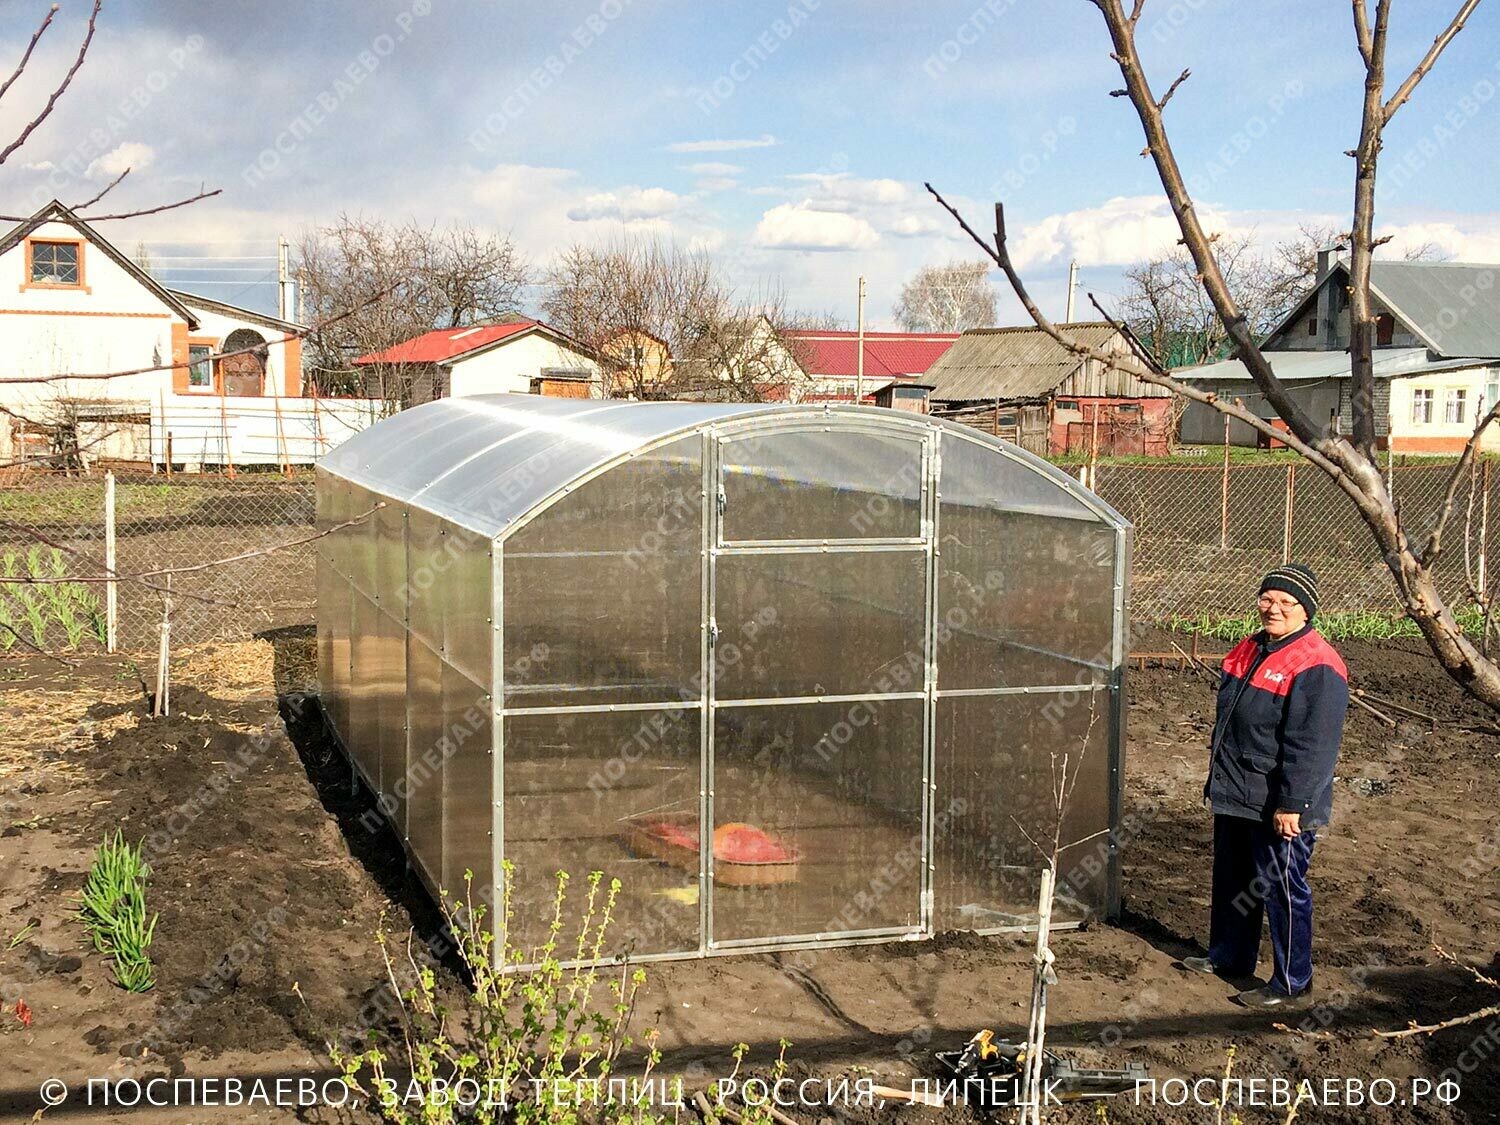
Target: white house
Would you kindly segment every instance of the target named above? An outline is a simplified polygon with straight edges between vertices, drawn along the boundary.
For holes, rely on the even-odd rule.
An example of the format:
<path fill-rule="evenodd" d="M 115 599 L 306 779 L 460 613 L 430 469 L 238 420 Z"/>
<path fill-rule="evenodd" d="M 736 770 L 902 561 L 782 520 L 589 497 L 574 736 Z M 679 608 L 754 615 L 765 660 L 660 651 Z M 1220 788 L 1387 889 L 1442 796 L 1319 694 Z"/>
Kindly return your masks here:
<path fill-rule="evenodd" d="M 1462 451 L 1480 418 L 1500 399 L 1500 266 L 1469 263 L 1375 261 L 1371 271 L 1371 295 L 1375 313 L 1374 404 L 1378 445 L 1396 452 L 1450 454 Z M 1292 396 L 1311 417 L 1349 434 L 1352 427 L 1348 264 L 1324 250 L 1315 285 L 1262 344 L 1264 354 Z M 1268 418 L 1272 411 L 1238 359 L 1180 369 L 1175 373 L 1202 389 L 1241 399 L 1247 407 Z M 1192 444 L 1222 442 L 1224 421 L 1210 406 L 1189 403 L 1181 420 L 1181 439 Z M 1235 421 L 1229 431 L 1232 444 L 1254 444 L 1258 437 L 1249 427 Z M 1480 442 L 1485 450 L 1500 450 L 1500 426 L 1490 426 Z"/>
<path fill-rule="evenodd" d="M 29 459 L 163 463 L 169 430 L 176 439 L 172 460 L 188 465 L 312 460 L 330 443 L 321 437 L 324 421 L 303 399 L 300 325 L 164 287 L 83 220 L 55 199 L 0 240 L 0 465 Z M 340 408 L 325 403 L 329 423 Z"/>
<path fill-rule="evenodd" d="M 439 398 L 496 393 L 537 393 L 576 397 L 597 397 L 602 394 L 598 359 L 592 351 L 541 321 L 522 319 L 515 322 L 435 330 L 353 361 L 364 372 L 365 394 L 409 406 Z"/>

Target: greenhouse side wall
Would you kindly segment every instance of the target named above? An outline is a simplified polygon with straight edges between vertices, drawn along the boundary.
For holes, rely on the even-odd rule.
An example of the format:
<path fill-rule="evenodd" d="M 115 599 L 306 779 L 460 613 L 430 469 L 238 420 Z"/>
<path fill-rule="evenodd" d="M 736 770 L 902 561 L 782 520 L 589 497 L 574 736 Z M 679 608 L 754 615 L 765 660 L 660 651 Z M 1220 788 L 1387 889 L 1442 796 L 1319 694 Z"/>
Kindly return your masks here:
<path fill-rule="evenodd" d="M 324 530 L 350 520 L 360 521 L 319 541 L 319 662 L 327 719 L 430 888 L 463 894 L 465 871 L 473 871 L 476 896 L 488 897 L 494 874 L 492 835 L 493 760 L 490 679 L 492 672 L 492 543 L 484 537 L 320 470 L 318 494 L 319 518 Z"/>
<path fill-rule="evenodd" d="M 1114 738 L 1121 696 L 1116 689 L 1121 532 L 1054 480 L 990 447 L 944 433 L 939 516 L 938 616 L 943 632 L 939 639 L 934 755 L 939 810 L 952 810 L 945 832 L 934 833 L 935 929 L 999 929 L 1034 924 L 1043 846 L 1049 849 L 1058 820 L 1053 778 L 1064 769 L 1074 779 L 1058 838 L 1065 845 L 1090 837 L 1091 842 L 1062 850 L 1056 919 L 1075 922 L 1114 908 L 1110 861 L 1083 862 L 1114 823 L 1117 749 Z"/>

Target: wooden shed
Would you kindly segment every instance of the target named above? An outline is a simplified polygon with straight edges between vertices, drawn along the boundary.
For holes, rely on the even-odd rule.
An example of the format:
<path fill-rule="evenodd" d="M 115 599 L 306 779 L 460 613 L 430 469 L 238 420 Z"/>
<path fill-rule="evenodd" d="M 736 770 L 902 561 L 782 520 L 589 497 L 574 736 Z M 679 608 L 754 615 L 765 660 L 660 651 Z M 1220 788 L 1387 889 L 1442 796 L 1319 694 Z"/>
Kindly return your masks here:
<path fill-rule="evenodd" d="M 1095 448 L 1102 454 L 1166 455 L 1171 442 L 1172 392 L 1137 377 L 1145 368 L 1126 334 L 1109 324 L 1087 322 L 1060 326 L 1085 343 L 1120 357 L 1119 366 L 1077 357 L 1035 326 L 969 330 L 930 368 L 925 381 L 934 385 L 930 398 L 932 414 L 974 425 L 1037 454 L 1086 453 Z"/>

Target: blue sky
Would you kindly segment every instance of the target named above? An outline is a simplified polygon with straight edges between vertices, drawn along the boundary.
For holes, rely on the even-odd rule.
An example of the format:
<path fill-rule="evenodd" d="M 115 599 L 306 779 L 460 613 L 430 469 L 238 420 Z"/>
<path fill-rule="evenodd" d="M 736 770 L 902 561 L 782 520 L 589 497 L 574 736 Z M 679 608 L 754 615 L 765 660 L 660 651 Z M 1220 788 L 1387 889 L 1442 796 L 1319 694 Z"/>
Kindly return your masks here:
<path fill-rule="evenodd" d="M 538 266 L 568 243 L 650 234 L 715 252 L 745 289 L 777 284 L 796 307 L 852 318 L 856 275 L 869 275 L 871 323 L 885 324 L 902 280 L 921 264 L 972 254 L 920 186 L 929 178 L 985 225 L 995 198 L 1006 200 L 1015 251 L 1043 302 L 1060 307 L 1068 259 L 1078 257 L 1086 287 L 1114 294 L 1123 267 L 1176 238 L 1129 104 L 1106 94 L 1119 83 L 1100 16 L 1087 0 L 720 2 L 716 0 L 602 0 L 494 3 L 489 0 L 114 0 L 106 6 L 92 57 L 51 121 L 0 169 L 8 211 L 24 211 L 51 196 L 84 200 L 128 162 L 137 170 L 111 199 L 140 206 L 215 186 L 224 196 L 168 216 L 110 225 L 108 233 L 127 249 L 143 241 L 184 287 L 262 307 L 274 298 L 264 280 L 275 241 L 348 212 L 429 222 L 459 218 L 511 234 Z M 1159 91 L 1185 66 L 1194 72 L 1168 109 L 1173 139 L 1211 226 L 1272 240 L 1304 222 L 1347 222 L 1361 78 L 1347 4 L 1328 0 L 1148 0 L 1139 39 Z M 1380 225 L 1400 244 L 1433 241 L 1453 258 L 1500 261 L 1500 195 L 1492 155 L 1500 148 L 1500 13 L 1484 5 L 1388 133 Z M 27 74 L 0 104 L 0 130 L 11 134 L 33 113 L 75 49 L 88 4 L 67 0 Z M 1404 76 L 1457 4 L 1398 4 L 1389 70 Z M 46 5 L 13 0 L 0 11 L 0 51 L 14 59 Z"/>

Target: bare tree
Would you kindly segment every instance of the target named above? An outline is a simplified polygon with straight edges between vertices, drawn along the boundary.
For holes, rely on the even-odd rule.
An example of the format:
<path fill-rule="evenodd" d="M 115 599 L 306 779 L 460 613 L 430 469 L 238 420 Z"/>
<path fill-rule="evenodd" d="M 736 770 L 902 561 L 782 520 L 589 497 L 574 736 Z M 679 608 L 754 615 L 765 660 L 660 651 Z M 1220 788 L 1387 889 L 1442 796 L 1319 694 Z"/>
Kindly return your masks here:
<path fill-rule="evenodd" d="M 308 319 L 319 322 L 356 307 L 359 313 L 342 318 L 311 341 L 309 378 L 322 392 L 365 393 L 399 407 L 411 394 L 403 364 L 375 364 L 357 373 L 352 361 L 363 354 L 379 352 L 428 331 L 501 320 L 516 315 L 530 271 L 512 242 L 459 223 L 441 230 L 412 223 L 396 224 L 345 214 L 332 226 L 304 233 L 297 245 L 298 272 Z"/>
<path fill-rule="evenodd" d="M 985 262 L 954 261 L 945 264 L 924 266 L 904 284 L 899 298 L 893 308 L 893 314 L 905 330 L 911 332 L 961 332 L 972 328 L 993 327 L 996 321 L 996 294 L 987 279 L 991 267 Z"/>
<path fill-rule="evenodd" d="M 1290 395 L 1257 343 L 1254 329 L 1228 285 L 1190 195 L 1164 123 L 1164 110 L 1191 74 L 1185 69 L 1158 98 L 1137 49 L 1136 30 L 1147 0 L 1134 0 L 1128 14 L 1119 0 L 1090 0 L 1100 11 L 1111 38 L 1112 56 L 1126 84 L 1112 95 L 1128 98 L 1144 130 L 1146 145 L 1204 289 L 1229 339 L 1231 354 L 1245 365 L 1254 383 L 1289 429 L 1284 432 L 1241 406 L 1175 380 L 1158 368 L 1142 376 L 1285 442 L 1325 472 L 1352 503 L 1372 534 L 1392 577 L 1397 600 L 1423 636 L 1441 666 L 1467 693 L 1500 712 L 1500 667 L 1490 654 L 1492 608 L 1499 590 L 1470 588 L 1469 596 L 1486 611 L 1486 625 L 1478 646 L 1466 635 L 1438 587 L 1434 574 L 1457 497 L 1483 432 L 1500 414 L 1496 403 L 1478 421 L 1448 479 L 1443 506 L 1430 528 L 1409 527 L 1386 487 L 1377 459 L 1373 356 L 1375 321 L 1369 285 L 1372 254 L 1385 240 L 1374 237 L 1375 185 L 1384 131 L 1478 6 L 1479 0 L 1464 0 L 1409 75 L 1387 96 L 1385 68 L 1391 0 L 1376 0 L 1373 24 L 1368 0 L 1351 0 L 1355 43 L 1365 71 L 1359 142 L 1350 153 L 1355 162 L 1353 217 L 1350 232 L 1351 365 L 1353 436 L 1345 437 L 1311 419 Z M 1013 290 L 1036 324 L 1073 353 L 1110 363 L 1111 358 L 1051 323 L 1031 297 L 1007 249 L 1003 206 L 997 203 L 994 241 L 983 239 L 935 190 L 933 194 L 1004 272 Z"/>
<path fill-rule="evenodd" d="M 786 334 L 794 321 L 779 293 L 739 295 L 710 255 L 654 240 L 620 240 L 601 246 L 574 245 L 560 255 L 546 271 L 542 307 L 544 320 L 596 351 L 603 358 L 609 395 L 634 398 L 709 397 L 747 401 L 783 396 L 803 376 L 795 342 Z"/>

